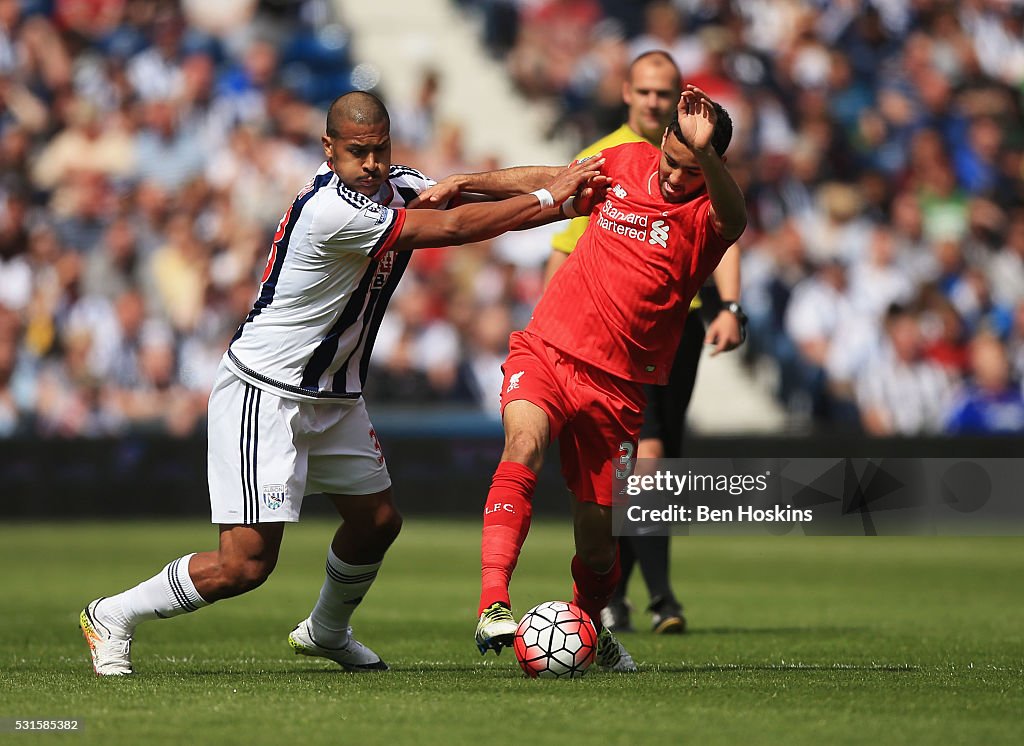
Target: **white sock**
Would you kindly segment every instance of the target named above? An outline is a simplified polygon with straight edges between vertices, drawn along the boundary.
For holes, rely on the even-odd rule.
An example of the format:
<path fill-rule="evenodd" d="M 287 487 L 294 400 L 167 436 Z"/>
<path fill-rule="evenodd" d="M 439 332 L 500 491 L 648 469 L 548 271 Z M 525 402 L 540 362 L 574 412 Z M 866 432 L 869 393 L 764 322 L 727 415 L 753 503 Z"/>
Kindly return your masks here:
<path fill-rule="evenodd" d="M 172 561 L 153 577 L 117 595 L 103 599 L 97 606 L 95 610 L 100 622 L 109 628 L 114 637 L 130 637 L 138 623 L 157 618 L 168 618 L 195 611 L 209 604 L 198 593 L 187 570 L 192 553 Z"/>
<path fill-rule="evenodd" d="M 340 560 L 330 548 L 327 555 L 326 577 L 317 602 L 310 616 L 310 632 L 315 642 L 324 647 L 340 647 L 348 641 L 348 629 L 351 615 L 363 598 L 375 579 L 381 564 L 380 562 L 364 565 L 352 565 Z"/>

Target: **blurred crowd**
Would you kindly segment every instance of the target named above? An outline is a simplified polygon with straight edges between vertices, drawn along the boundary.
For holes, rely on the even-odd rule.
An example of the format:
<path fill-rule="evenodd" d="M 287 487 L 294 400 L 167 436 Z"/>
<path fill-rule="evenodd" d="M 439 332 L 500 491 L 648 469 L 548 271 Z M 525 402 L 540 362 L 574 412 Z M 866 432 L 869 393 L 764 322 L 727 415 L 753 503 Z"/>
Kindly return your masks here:
<path fill-rule="evenodd" d="M 350 60 L 348 35 L 327 1 L 0 0 L 0 436 L 91 437 L 141 430 L 187 435 L 201 430 L 216 366 L 237 326 L 251 308 L 276 225 L 283 211 L 324 159 L 319 141 L 328 104 L 341 92 L 375 85 L 375 72 Z M 539 291 L 539 262 L 522 277 L 500 257 L 501 245 L 486 245 L 417 256 L 378 340 L 378 354 L 369 388 L 379 400 L 494 402 L 508 331 L 523 321 Z M 415 101 L 391 103 L 396 140 L 394 159 L 436 175 L 496 165 L 463 158 L 459 123 L 434 121 L 437 76 L 427 71 Z"/>
<path fill-rule="evenodd" d="M 340 85 L 348 86 L 351 71 L 342 30 L 331 22 L 329 2 L 306 2 L 107 0 L 0 0 L 0 435 L 99 436 L 141 427 L 187 435 L 202 421 L 212 375 L 227 342 L 254 299 L 256 265 L 265 259 L 275 222 L 298 188 L 320 164 L 316 139 L 322 127 L 320 109 Z"/>
<path fill-rule="evenodd" d="M 881 433 L 1024 432 L 1024 117 L 1024 3 L 994 0 L 952 3 L 902 0 L 854 1 L 452 0 L 477 14 L 490 48 L 528 96 L 556 101 L 564 114 L 557 125 L 584 145 L 622 123 L 621 84 L 628 61 L 647 48 L 670 49 L 687 79 L 729 108 L 737 127 L 728 162 L 749 198 L 751 224 L 743 240 L 744 305 L 752 321 L 746 357 L 762 384 L 772 388 L 798 425 L 824 424 Z M 339 93 L 376 84 L 374 71 L 350 59 L 348 34 L 326 0 L 0 0 L 0 437 L 24 434 L 64 437 L 109 435 L 142 428 L 186 435 L 201 427 L 213 372 L 236 326 L 251 307 L 275 227 L 287 205 L 323 159 L 319 143 L 326 106 Z M 379 332 L 366 391 L 373 402 L 463 402 L 494 414 L 509 331 L 524 326 L 541 290 L 548 238 L 534 230 L 460 248 L 417 252 Z M 435 177 L 504 165 L 465 156 L 461 122 L 439 119 L 435 102 L 446 81 L 427 69 L 409 101 L 385 100 L 392 112 L 395 160 Z"/>
<path fill-rule="evenodd" d="M 653 47 L 671 51 L 687 82 L 700 86 L 729 110 L 737 127 L 728 162 L 747 195 L 751 222 L 743 238 L 743 305 L 752 321 L 745 356 L 761 381 L 775 392 L 797 426 L 814 424 L 875 434 L 1024 433 L 1024 111 L 1024 3 L 1020 0 L 718 0 L 462 0 L 479 12 L 486 38 L 526 96 L 559 100 L 564 115 L 557 125 L 575 132 L 581 143 L 595 139 L 623 122 L 620 90 L 627 63 Z"/>

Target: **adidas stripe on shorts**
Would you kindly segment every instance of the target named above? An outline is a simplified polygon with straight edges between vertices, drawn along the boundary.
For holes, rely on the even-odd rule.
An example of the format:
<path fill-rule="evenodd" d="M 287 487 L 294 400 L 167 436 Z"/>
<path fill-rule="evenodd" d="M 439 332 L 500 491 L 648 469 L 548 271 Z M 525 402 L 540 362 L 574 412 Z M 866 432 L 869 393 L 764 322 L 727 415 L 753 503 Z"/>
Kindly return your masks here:
<path fill-rule="evenodd" d="M 302 401 L 284 398 L 246 382 L 222 365 L 211 393 L 208 415 L 208 469 L 212 522 L 220 524 L 251 524 L 269 522 L 297 522 L 305 494 L 368 495 L 390 488 L 391 479 L 362 398 L 337 402 Z"/>

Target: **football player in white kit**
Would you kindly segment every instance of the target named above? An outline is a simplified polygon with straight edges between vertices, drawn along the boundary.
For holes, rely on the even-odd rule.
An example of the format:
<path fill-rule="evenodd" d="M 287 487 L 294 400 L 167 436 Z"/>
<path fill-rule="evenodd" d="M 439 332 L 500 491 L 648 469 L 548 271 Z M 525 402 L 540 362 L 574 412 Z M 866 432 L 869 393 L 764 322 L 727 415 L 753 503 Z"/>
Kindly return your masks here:
<path fill-rule="evenodd" d="M 373 342 L 388 302 L 409 259 L 409 249 L 457 245 L 486 239 L 509 230 L 562 217 L 561 205 L 579 191 L 581 200 L 594 198 L 586 182 L 599 183 L 600 159 L 566 168 L 536 167 L 524 181 L 520 170 L 504 196 L 520 194 L 502 201 L 462 205 L 445 211 L 404 209 L 433 182 L 414 169 L 391 164 L 390 124 L 385 106 L 372 95 L 356 91 L 337 98 L 329 110 L 323 144 L 326 161 L 297 196 L 278 225 L 255 305 L 240 326 L 223 359 L 210 399 L 208 461 L 212 521 L 219 525 L 219 548 L 174 559 L 153 577 L 121 593 L 91 601 L 79 618 L 97 675 L 132 674 L 130 649 L 135 628 L 142 621 L 177 616 L 256 588 L 267 579 L 276 564 L 285 524 L 297 521 L 305 494 L 325 493 L 343 519 L 327 552 L 326 577 L 312 612 L 287 637 L 295 653 L 328 658 L 350 671 L 387 670 L 380 657 L 353 637 L 349 619 L 375 579 L 385 553 L 401 529 L 402 519 L 392 500 L 390 477 L 361 394 Z"/>

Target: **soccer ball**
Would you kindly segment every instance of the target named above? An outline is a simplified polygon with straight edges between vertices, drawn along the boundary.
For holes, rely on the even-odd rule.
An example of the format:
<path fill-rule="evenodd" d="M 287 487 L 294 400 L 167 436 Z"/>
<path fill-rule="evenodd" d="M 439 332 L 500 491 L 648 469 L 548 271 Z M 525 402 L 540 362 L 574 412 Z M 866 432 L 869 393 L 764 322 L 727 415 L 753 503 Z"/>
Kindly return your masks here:
<path fill-rule="evenodd" d="M 570 603 L 558 601 L 549 601 L 535 606 L 524 615 L 516 630 L 513 647 L 518 661 L 525 674 L 531 678 L 573 678 L 582 676 L 595 659 L 597 640 L 596 630 L 588 615 L 578 607 Z"/>

